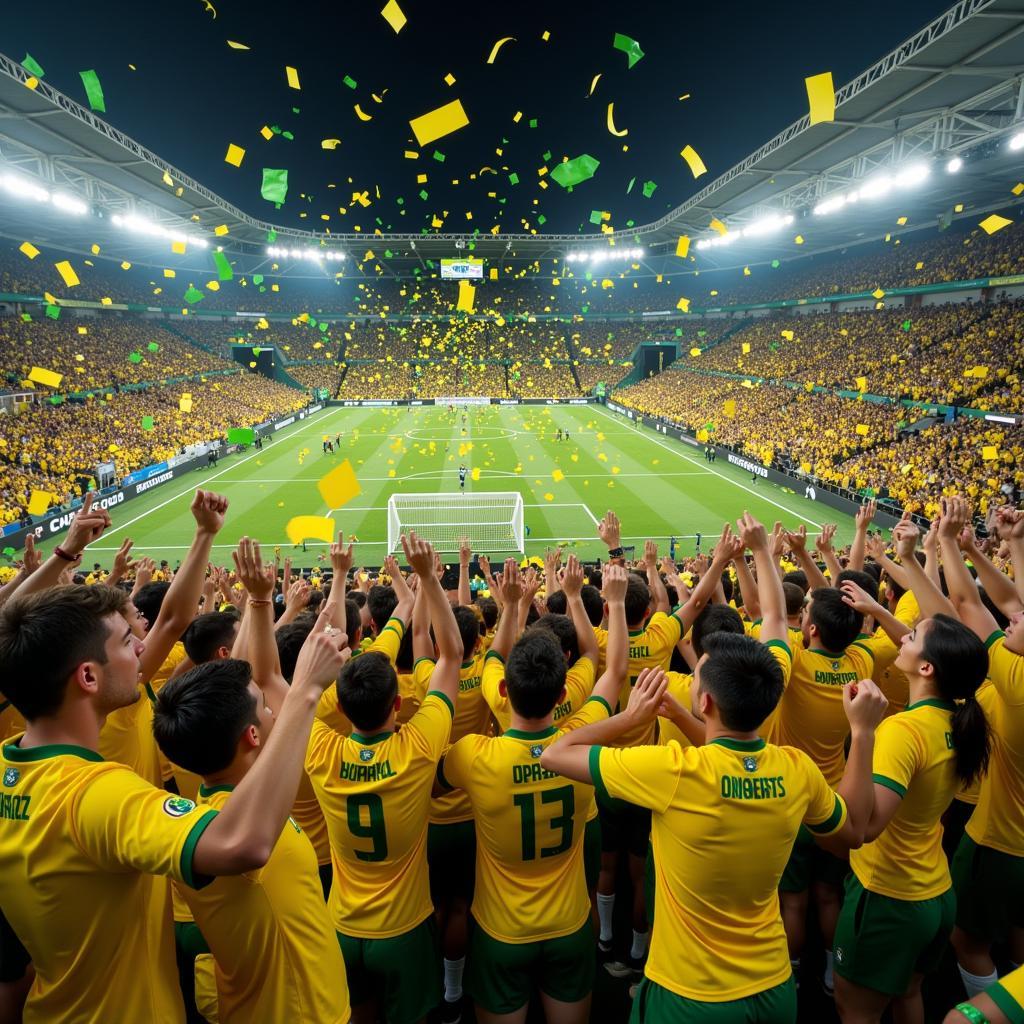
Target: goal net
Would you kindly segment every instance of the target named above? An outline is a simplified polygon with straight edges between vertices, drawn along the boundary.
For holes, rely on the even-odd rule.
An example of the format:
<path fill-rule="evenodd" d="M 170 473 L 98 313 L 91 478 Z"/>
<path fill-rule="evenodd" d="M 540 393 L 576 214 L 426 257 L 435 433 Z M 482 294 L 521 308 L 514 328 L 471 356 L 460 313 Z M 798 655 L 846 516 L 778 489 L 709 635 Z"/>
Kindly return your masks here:
<path fill-rule="evenodd" d="M 461 537 L 466 537 L 475 551 L 496 552 L 524 551 L 524 524 L 522 495 L 517 492 L 488 492 L 484 493 L 445 493 L 393 494 L 388 501 L 388 553 L 400 551 L 400 535 L 412 530 L 430 542 L 438 552 L 457 552 Z"/>

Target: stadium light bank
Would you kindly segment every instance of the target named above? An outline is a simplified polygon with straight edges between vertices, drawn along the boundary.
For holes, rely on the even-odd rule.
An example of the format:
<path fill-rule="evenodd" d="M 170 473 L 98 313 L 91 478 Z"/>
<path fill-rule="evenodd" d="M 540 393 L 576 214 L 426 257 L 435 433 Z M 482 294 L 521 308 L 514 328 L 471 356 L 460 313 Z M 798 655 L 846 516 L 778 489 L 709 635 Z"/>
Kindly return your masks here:
<path fill-rule="evenodd" d="M 565 262 L 587 262 L 595 264 L 614 259 L 641 259 L 645 254 L 645 250 L 641 248 L 633 248 L 631 249 L 615 249 L 573 252 L 567 253 L 565 257 Z"/>
<path fill-rule="evenodd" d="M 184 231 L 170 229 L 137 215 L 124 215 L 116 214 L 111 217 L 111 223 L 115 226 L 135 233 L 168 239 L 172 241 L 186 242 L 199 248 L 208 248 L 209 244 L 207 240 L 199 235 L 189 234 Z"/>
<path fill-rule="evenodd" d="M 915 187 L 927 180 L 931 173 L 931 166 L 926 163 L 912 164 L 893 174 L 881 173 L 869 179 L 857 189 L 846 193 L 833 196 L 817 204 L 813 210 L 814 215 L 821 216 L 832 213 L 860 200 L 880 198 L 895 190 L 901 190 Z M 960 167 L 949 167 L 954 173 Z"/>
<path fill-rule="evenodd" d="M 303 249 L 271 246 L 266 249 L 265 253 L 268 257 L 277 258 L 307 259 L 319 262 L 326 260 L 331 261 L 343 261 L 347 258 L 347 254 L 338 250 L 322 250 L 314 248 Z"/>
<path fill-rule="evenodd" d="M 73 196 L 60 192 L 52 192 L 25 178 L 15 175 L 5 174 L 0 177 L 0 184 L 5 192 L 16 197 L 33 200 L 39 202 L 49 203 L 64 212 L 76 215 L 82 215 L 88 212 L 89 208 L 87 204 Z"/>
<path fill-rule="evenodd" d="M 742 228 L 713 237 L 702 239 L 696 243 L 696 249 L 701 250 L 729 245 L 742 238 L 750 238 L 768 235 L 783 229 L 793 223 L 794 216 L 788 215 L 773 215 L 754 221 Z"/>

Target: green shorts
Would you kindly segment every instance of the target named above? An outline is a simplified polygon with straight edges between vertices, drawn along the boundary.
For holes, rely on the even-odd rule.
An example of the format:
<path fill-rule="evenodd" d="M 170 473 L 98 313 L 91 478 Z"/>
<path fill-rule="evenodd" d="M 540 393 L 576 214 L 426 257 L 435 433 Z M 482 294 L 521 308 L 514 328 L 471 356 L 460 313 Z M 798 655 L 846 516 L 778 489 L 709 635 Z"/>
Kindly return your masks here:
<path fill-rule="evenodd" d="M 976 844 L 966 832 L 960 842 L 950 868 L 957 901 L 956 925 L 972 937 L 1000 943 L 1008 939 L 1011 928 L 1024 926 L 1024 859 Z"/>
<path fill-rule="evenodd" d="M 630 854 L 641 859 L 645 856 L 651 833 L 652 810 L 615 798 L 604 798 L 598 796 L 598 808 L 601 827 L 602 852 L 614 853 L 624 848 Z"/>
<path fill-rule="evenodd" d="M 428 863 L 431 898 L 435 905 L 454 897 L 462 897 L 471 903 L 474 891 L 476 858 L 476 837 L 474 820 L 449 823 L 429 823 L 428 828 Z"/>
<path fill-rule="evenodd" d="M 645 977 L 640 984 L 633 1001 L 630 1024 L 795 1024 L 797 1017 L 797 991 L 792 977 L 782 984 L 745 998 L 722 1002 L 707 1002 L 690 999 L 676 994 Z"/>
<path fill-rule="evenodd" d="M 599 877 L 601 865 L 601 825 L 599 816 L 586 823 L 584 833 L 584 846 L 583 855 L 586 881 L 588 892 L 593 892 L 596 888 Z"/>
<path fill-rule="evenodd" d="M 420 1020 L 439 1004 L 442 994 L 442 963 L 435 919 L 432 915 L 410 931 L 395 937 L 379 939 L 366 939 L 337 934 L 345 963 L 351 1006 L 357 1007 L 376 995 L 387 1024 L 411 1024 Z"/>
<path fill-rule="evenodd" d="M 492 1014 L 510 1014 L 528 1004 L 535 987 L 554 1000 L 571 1003 L 585 999 L 592 991 L 595 973 L 594 934 L 589 917 L 576 932 L 559 938 L 516 944 L 499 941 L 474 922 L 472 928 L 467 956 L 465 988 L 476 1004 Z"/>
<path fill-rule="evenodd" d="M 810 830 L 801 825 L 779 884 L 780 891 L 793 893 L 807 891 L 813 881 L 837 887 L 842 886 L 844 879 L 849 872 L 849 861 L 837 857 L 817 845 Z"/>
<path fill-rule="evenodd" d="M 951 888 L 939 896 L 922 900 L 900 900 L 866 890 L 852 872 L 846 880 L 845 896 L 834 936 L 834 969 L 836 974 L 858 985 L 895 997 L 906 992 L 915 973 L 927 974 L 937 968 L 947 947 L 956 912 L 956 896 Z"/>
<path fill-rule="evenodd" d="M 187 922 L 174 921 L 174 932 L 176 945 L 189 957 L 194 958 L 202 954 L 209 954 L 211 951 L 197 924 L 193 921 Z"/>

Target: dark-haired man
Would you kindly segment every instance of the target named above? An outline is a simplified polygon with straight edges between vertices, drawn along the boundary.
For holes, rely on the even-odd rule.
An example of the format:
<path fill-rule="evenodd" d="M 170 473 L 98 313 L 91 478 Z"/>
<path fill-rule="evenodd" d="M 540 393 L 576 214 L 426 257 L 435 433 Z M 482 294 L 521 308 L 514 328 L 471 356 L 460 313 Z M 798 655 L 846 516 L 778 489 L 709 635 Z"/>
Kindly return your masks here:
<path fill-rule="evenodd" d="M 511 706 L 510 724 L 501 737 L 466 736 L 453 745 L 437 770 L 440 784 L 464 789 L 471 803 L 478 840 L 477 889 L 474 901 L 468 987 L 478 1007 L 490 1017 L 524 1012 L 536 985 L 550 1019 L 570 1024 L 587 1020 L 594 970 L 590 908 L 584 869 L 584 824 L 595 815 L 593 793 L 589 787 L 569 784 L 540 769 L 538 761 L 544 749 L 567 731 L 607 717 L 618 692 L 626 660 L 625 569 L 611 565 L 604 576 L 610 619 L 609 660 L 614 669 L 604 675 L 578 712 L 555 728 L 553 715 L 566 696 L 566 665 L 561 647 L 545 629 L 528 629 L 510 650 L 500 690 Z M 523 592 L 516 564 L 510 559 L 502 576 L 504 614 L 513 614 Z M 578 600 L 583 571 L 572 556 L 565 571 L 570 593 Z"/>
<path fill-rule="evenodd" d="M 96 751 L 104 718 L 112 711 L 139 700 L 137 681 L 144 648 L 120 613 L 122 595 L 107 587 L 59 587 L 11 600 L 0 612 L 0 669 L 6 694 L 29 722 L 25 733 L 4 747 L 0 760 L 6 801 L 12 813 L 0 820 L 0 906 L 35 965 L 36 977 L 25 1008 L 25 1022 L 139 1020 L 176 1024 L 184 1016 L 176 973 L 166 882 L 153 876 L 165 875 L 199 888 L 213 876 L 258 870 L 265 864 L 287 818 L 302 768 L 301 756 L 319 695 L 342 663 L 337 648 L 326 635 L 316 641 L 314 662 L 281 716 L 265 753 L 219 813 L 156 788 L 127 767 L 105 761 Z"/>
<path fill-rule="evenodd" d="M 706 726 L 706 745 L 684 749 L 678 745 L 614 748 L 608 745 L 624 732 L 656 716 L 665 696 L 666 680 L 661 670 L 644 670 L 624 713 L 564 735 L 541 755 L 541 768 L 596 785 L 597 790 L 653 809 L 653 841 L 657 876 L 657 922 L 645 976 L 633 1004 L 632 1024 L 693 1019 L 750 1020 L 782 1024 L 796 1019 L 796 997 L 776 891 L 790 848 L 802 822 L 822 835 L 837 834 L 857 846 L 873 804 L 871 769 L 874 730 L 884 713 L 885 699 L 870 680 L 843 687 L 854 739 L 841 791 L 835 794 L 809 758 L 800 751 L 768 744 L 756 734 L 758 725 L 770 716 L 783 691 L 783 675 L 771 652 L 750 638 L 719 633 L 706 638 L 705 656 L 697 666 L 693 710 Z"/>
<path fill-rule="evenodd" d="M 413 533 L 402 541 L 406 557 L 419 579 L 420 599 L 429 603 L 439 651 L 438 660 L 420 710 L 396 733 L 395 718 L 400 702 L 395 667 L 384 655 L 368 652 L 350 661 L 336 683 L 337 704 L 353 726 L 352 736 L 344 737 L 319 720 L 315 721 L 305 765 L 328 823 L 335 878 L 345 882 L 331 887 L 329 910 L 345 959 L 355 1021 L 373 1021 L 379 1005 L 388 1021 L 416 1021 L 436 1006 L 440 998 L 440 960 L 427 871 L 427 822 L 436 765 L 449 739 L 464 647 L 454 615 L 435 574 L 433 548 Z"/>
<path fill-rule="evenodd" d="M 182 639 L 188 658 L 196 665 L 230 657 L 239 626 L 238 616 L 229 612 L 215 611 L 196 616 L 186 629 Z"/>

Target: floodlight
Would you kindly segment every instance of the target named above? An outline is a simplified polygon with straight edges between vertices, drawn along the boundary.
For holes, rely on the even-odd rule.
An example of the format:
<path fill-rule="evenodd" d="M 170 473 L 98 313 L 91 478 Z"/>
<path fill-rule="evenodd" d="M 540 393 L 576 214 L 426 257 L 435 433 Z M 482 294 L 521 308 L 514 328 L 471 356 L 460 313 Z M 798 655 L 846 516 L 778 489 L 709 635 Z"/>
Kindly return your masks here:
<path fill-rule="evenodd" d="M 953 174 L 958 172 L 962 169 L 963 163 L 963 159 L 956 155 L 955 157 L 951 158 L 946 165 L 946 172 Z"/>
<path fill-rule="evenodd" d="M 1018 151 L 1024 148 L 1024 132 L 1018 132 L 1009 139 L 1008 146 L 1011 151 Z"/>

